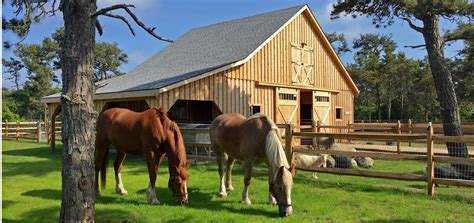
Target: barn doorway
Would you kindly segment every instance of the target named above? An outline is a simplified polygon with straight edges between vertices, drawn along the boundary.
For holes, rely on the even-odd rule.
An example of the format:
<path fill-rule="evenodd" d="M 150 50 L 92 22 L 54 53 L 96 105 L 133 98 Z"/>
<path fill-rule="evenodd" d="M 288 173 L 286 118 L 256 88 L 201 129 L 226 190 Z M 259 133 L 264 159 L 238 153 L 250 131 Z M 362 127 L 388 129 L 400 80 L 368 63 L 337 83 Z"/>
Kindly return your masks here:
<path fill-rule="evenodd" d="M 185 100 L 177 100 L 173 105 L 168 112 L 169 117 L 173 120 L 179 123 L 207 124 L 210 124 L 216 117 L 222 113 L 218 106 L 216 105 L 214 101 Z"/>
<path fill-rule="evenodd" d="M 301 131 L 304 132 L 308 131 L 308 132 L 312 130 L 310 126 L 313 124 L 313 101 L 312 99 L 313 93 L 312 91 L 308 91 L 300 90 L 300 125 L 303 126 L 309 126 L 306 128 L 302 128 Z M 312 139 L 304 138 L 305 139 L 301 139 L 301 145 L 310 145 L 314 144 Z"/>
<path fill-rule="evenodd" d="M 312 95 L 312 91 L 300 91 L 300 125 L 311 125 L 313 120 L 312 114 L 313 104 Z"/>

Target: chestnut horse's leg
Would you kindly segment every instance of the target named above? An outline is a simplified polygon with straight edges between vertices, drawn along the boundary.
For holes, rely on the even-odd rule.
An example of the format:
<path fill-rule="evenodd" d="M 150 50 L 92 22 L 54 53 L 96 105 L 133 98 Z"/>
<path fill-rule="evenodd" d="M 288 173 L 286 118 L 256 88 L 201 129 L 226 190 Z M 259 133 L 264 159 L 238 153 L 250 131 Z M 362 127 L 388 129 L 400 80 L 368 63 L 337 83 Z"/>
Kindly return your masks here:
<path fill-rule="evenodd" d="M 227 191 L 233 191 L 234 189 L 232 185 L 231 174 L 232 176 L 232 171 L 235 159 L 229 156 L 227 161 L 226 172 L 226 187 Z"/>
<path fill-rule="evenodd" d="M 123 162 L 126 156 L 127 155 L 123 152 L 117 150 L 117 155 L 114 164 L 115 175 L 116 183 L 116 193 L 120 194 L 121 195 L 128 195 L 128 193 L 125 189 L 122 182 L 121 175 L 121 171 Z"/>
<path fill-rule="evenodd" d="M 244 169 L 245 173 L 244 182 L 244 189 L 242 193 L 242 203 L 245 204 L 251 204 L 251 202 L 248 196 L 248 191 L 251 180 L 251 177 L 253 165 L 253 161 L 249 160 L 245 160 L 244 163 Z"/>
<path fill-rule="evenodd" d="M 220 179 L 220 190 L 218 194 L 216 194 L 220 197 L 226 197 L 227 195 L 224 176 L 225 169 L 224 168 L 225 162 L 228 158 L 227 154 L 225 152 L 218 150 L 220 149 L 215 149 L 213 148 L 214 151 L 216 151 L 216 158 L 218 166 L 218 170 Z"/>
<path fill-rule="evenodd" d="M 155 189 L 156 176 L 157 176 L 155 165 L 155 154 L 150 148 L 150 151 L 146 152 L 146 160 L 149 173 L 149 180 L 150 178 L 149 186 L 147 191 L 148 197 L 148 202 L 151 204 L 160 204 L 160 203 L 156 196 Z"/>
<path fill-rule="evenodd" d="M 95 168 L 95 177 L 94 188 L 96 195 L 100 195 L 99 184 L 99 171 L 102 169 L 104 172 L 106 169 L 108 167 L 103 165 L 107 165 L 107 160 L 105 159 L 108 154 L 107 151 L 107 146 L 109 145 L 108 141 L 104 139 L 99 135 L 96 138 L 96 144 L 95 142 L 96 147 Z M 102 182 L 103 186 L 105 185 L 105 182 Z M 106 173 L 101 173 L 105 176 Z"/>

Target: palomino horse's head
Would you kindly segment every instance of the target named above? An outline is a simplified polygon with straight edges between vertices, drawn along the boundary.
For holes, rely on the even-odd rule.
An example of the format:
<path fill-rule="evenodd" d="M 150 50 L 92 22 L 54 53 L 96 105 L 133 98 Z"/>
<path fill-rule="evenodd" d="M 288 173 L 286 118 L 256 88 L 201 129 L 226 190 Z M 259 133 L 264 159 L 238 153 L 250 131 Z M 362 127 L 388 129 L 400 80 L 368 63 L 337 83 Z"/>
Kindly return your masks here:
<path fill-rule="evenodd" d="M 291 171 L 283 166 L 281 166 L 275 174 L 273 178 L 272 182 L 270 182 L 270 191 L 277 201 L 279 208 L 279 212 L 280 216 L 284 217 L 288 216 L 292 213 L 291 198 L 291 192 L 293 184 L 293 179 Z"/>

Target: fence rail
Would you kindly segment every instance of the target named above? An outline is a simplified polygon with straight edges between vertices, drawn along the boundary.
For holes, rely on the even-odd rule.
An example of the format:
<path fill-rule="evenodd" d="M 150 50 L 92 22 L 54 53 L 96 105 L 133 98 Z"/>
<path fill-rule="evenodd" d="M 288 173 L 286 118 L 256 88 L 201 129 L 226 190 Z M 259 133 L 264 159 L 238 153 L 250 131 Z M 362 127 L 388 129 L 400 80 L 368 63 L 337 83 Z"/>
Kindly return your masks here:
<path fill-rule="evenodd" d="M 398 160 L 416 160 L 425 162 L 427 166 L 426 175 L 422 175 L 402 173 L 379 172 L 377 171 L 334 168 L 310 167 L 296 167 L 297 170 L 307 171 L 346 175 L 370 177 L 414 181 L 427 181 L 427 191 L 429 195 L 434 195 L 434 185 L 439 184 L 474 187 L 474 180 L 438 178 L 435 177 L 435 163 L 447 163 L 459 165 L 465 165 L 474 167 L 474 159 L 467 157 L 448 157 L 436 154 L 434 147 L 434 143 L 445 143 L 449 142 L 462 143 L 474 143 L 474 136 L 451 136 L 435 135 L 433 126 L 427 124 L 427 129 L 424 134 L 416 133 L 401 133 L 401 131 L 395 131 L 391 134 L 383 133 L 364 132 L 360 133 L 343 133 L 321 132 L 321 129 L 327 128 L 340 129 L 353 129 L 355 126 L 321 126 L 318 122 L 314 132 L 308 132 L 296 131 L 291 124 L 285 125 L 285 149 L 290 155 L 290 159 L 293 167 L 294 162 L 293 157 L 293 153 L 323 154 L 354 157 L 367 157 Z M 336 139 L 363 140 L 373 141 L 376 140 L 396 140 L 399 147 L 401 142 L 411 142 L 415 140 L 423 140 L 426 144 L 424 153 L 420 154 L 413 154 L 401 153 L 399 149 L 396 153 L 391 152 L 369 151 L 350 151 L 314 149 L 319 145 L 294 145 L 295 139 L 310 138 L 315 142 L 317 137 L 332 137 Z M 400 123 L 392 124 L 394 123 L 357 123 L 365 127 L 371 126 L 380 127 L 396 126 L 400 130 Z"/>

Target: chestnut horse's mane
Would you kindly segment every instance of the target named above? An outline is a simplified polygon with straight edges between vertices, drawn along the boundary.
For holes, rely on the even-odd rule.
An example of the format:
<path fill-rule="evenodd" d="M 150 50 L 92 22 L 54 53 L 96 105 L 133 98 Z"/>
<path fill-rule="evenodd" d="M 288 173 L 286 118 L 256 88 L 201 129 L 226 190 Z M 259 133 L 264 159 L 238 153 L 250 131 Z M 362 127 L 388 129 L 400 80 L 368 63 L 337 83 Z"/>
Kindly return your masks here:
<path fill-rule="evenodd" d="M 182 147 L 182 148 L 178 146 L 179 144 L 184 145 L 184 142 L 179 128 L 177 124 L 169 118 L 164 110 L 160 107 L 161 108 L 152 108 L 155 110 L 157 117 L 161 122 L 163 126 L 164 129 L 168 129 L 174 133 L 174 137 L 176 150 L 175 152 L 177 156 L 178 161 L 177 165 L 180 167 L 186 166 L 185 165 L 187 161 L 186 158 L 186 154 L 185 147 Z"/>

